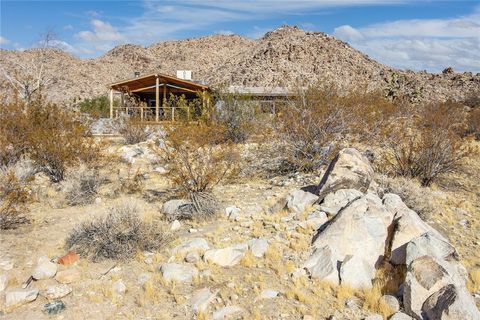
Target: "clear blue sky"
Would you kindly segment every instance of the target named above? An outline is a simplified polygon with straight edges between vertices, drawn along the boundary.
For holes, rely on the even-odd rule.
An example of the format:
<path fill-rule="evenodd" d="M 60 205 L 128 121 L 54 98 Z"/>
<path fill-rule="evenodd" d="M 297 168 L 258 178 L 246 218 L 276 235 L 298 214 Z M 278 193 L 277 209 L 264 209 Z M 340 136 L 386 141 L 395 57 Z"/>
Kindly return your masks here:
<path fill-rule="evenodd" d="M 480 72 L 480 0 L 463 1 L 361 0 L 323 0 L 293 1 L 279 0 L 257 1 L 248 0 L 218 1 L 206 0 L 144 1 L 26 1 L 1 0 L 0 47 L 8 49 L 24 50 L 36 45 L 42 34 L 51 29 L 58 34 L 60 46 L 75 55 L 84 58 L 100 56 L 116 45 L 124 43 L 134 43 L 146 46 L 159 41 L 188 38 L 216 33 L 233 33 L 254 38 L 261 37 L 265 32 L 285 24 L 296 25 L 306 30 L 326 32 L 348 42 L 355 47 L 383 63 L 397 67 L 418 70 L 440 71 L 447 66 L 453 66 L 456 70 Z"/>

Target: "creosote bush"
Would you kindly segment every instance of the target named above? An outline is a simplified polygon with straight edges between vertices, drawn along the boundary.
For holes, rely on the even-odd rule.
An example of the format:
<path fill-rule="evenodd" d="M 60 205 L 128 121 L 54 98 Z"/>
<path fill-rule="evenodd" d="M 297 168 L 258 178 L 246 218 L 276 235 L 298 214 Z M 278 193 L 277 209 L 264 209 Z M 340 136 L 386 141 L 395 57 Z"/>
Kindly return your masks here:
<path fill-rule="evenodd" d="M 100 218 L 90 222 L 85 222 L 75 229 L 66 240 L 66 246 L 69 250 L 73 250 L 83 256 L 95 261 L 106 259 L 124 260 L 134 257 L 138 252 L 145 251 L 153 251 L 159 249 L 165 244 L 167 237 L 163 232 L 161 226 L 154 222 L 145 222 L 138 214 L 138 210 L 135 205 L 124 203 L 111 209 L 109 214 L 105 218 Z"/>
<path fill-rule="evenodd" d="M 26 181 L 18 178 L 13 167 L 6 167 L 1 169 L 0 170 L 0 229 L 5 230 L 10 229 L 14 229 L 29 222 L 27 215 L 27 209 L 26 204 L 30 198 L 30 194 L 28 189 L 26 186 Z"/>
<path fill-rule="evenodd" d="M 93 169 L 89 169 L 83 165 L 70 174 L 64 182 L 63 185 L 64 185 L 65 195 L 68 205 L 74 206 L 77 205 L 83 205 L 88 204 L 93 202 L 97 194 L 97 191 L 103 181 L 97 170 Z"/>
<path fill-rule="evenodd" d="M 27 155 L 34 162 L 38 169 L 48 175 L 53 182 L 58 182 L 64 179 L 66 168 L 76 164 L 81 161 L 92 162 L 98 159 L 98 150 L 89 137 L 89 132 L 86 126 L 79 121 L 71 112 L 55 104 L 45 102 L 42 96 L 27 102 L 18 100 L 10 103 L 2 103 L 0 110 L 0 155 L 0 164 L 5 165 L 14 163 L 20 159 L 23 155 Z"/>
<path fill-rule="evenodd" d="M 119 133 L 124 139 L 126 144 L 135 144 L 146 141 L 152 136 L 152 132 L 150 128 L 144 124 L 138 123 L 130 119 L 126 118 L 122 118 L 117 125 L 117 129 Z"/>
<path fill-rule="evenodd" d="M 420 107 L 416 114 L 412 117 L 399 119 L 396 124 L 391 126 L 386 136 L 381 163 L 382 170 L 391 175 L 418 179 L 422 186 L 428 186 L 440 176 L 458 170 L 463 160 L 472 153 L 461 137 L 461 133 L 465 131 L 465 115 L 456 104 L 448 102 L 446 103 L 429 105 Z"/>
<path fill-rule="evenodd" d="M 105 96 L 99 96 L 90 99 L 86 99 L 78 103 L 78 106 L 81 112 L 86 113 L 96 118 L 105 118 L 109 117 L 110 113 L 110 107 L 108 98 Z"/>

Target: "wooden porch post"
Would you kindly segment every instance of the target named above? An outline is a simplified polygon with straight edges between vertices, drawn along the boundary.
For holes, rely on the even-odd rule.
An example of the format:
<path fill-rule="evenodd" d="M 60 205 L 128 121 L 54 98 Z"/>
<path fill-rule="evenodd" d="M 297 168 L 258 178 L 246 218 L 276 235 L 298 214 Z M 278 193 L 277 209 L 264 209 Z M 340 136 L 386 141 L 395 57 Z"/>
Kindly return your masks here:
<path fill-rule="evenodd" d="M 110 107 L 110 119 L 113 119 L 113 89 L 110 89 L 109 99 Z"/>
<path fill-rule="evenodd" d="M 156 98 L 155 103 L 156 101 L 155 110 L 155 121 L 158 122 L 159 122 L 159 79 L 157 75 L 156 80 Z"/>
<path fill-rule="evenodd" d="M 166 83 L 164 83 L 163 88 L 163 93 L 162 106 L 163 111 L 164 109 L 164 113 L 165 115 L 166 107 Z"/>

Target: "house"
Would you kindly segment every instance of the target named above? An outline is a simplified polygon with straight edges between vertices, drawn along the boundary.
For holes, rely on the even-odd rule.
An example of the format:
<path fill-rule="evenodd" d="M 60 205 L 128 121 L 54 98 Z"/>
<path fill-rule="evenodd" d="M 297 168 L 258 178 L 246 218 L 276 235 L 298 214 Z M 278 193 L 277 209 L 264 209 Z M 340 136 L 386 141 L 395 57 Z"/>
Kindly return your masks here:
<path fill-rule="evenodd" d="M 116 82 L 109 85 L 110 91 L 109 99 L 110 101 L 110 118 L 117 118 L 120 114 L 124 113 L 138 118 L 142 121 L 175 121 L 181 113 L 190 119 L 194 111 L 187 102 L 180 105 L 173 105 L 169 102 L 173 99 L 181 97 L 186 101 L 201 100 L 201 104 L 202 108 L 209 107 L 211 89 L 207 86 L 190 80 L 164 74 L 157 73 L 140 76 L 136 73 L 134 78 L 129 79 Z M 120 103 L 114 103 L 116 96 L 120 96 Z"/>

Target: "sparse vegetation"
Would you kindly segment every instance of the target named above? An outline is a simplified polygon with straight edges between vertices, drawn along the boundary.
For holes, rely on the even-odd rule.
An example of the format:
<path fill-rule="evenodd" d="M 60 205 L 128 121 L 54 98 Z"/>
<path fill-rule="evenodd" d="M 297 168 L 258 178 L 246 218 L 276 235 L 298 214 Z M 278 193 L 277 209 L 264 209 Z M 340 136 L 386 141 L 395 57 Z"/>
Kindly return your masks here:
<path fill-rule="evenodd" d="M 9 229 L 14 229 L 29 222 L 26 214 L 27 210 L 26 204 L 29 199 L 29 193 L 27 188 L 25 185 L 25 181 L 18 178 L 13 167 L 6 167 L 1 169 L 0 170 L 0 229 L 4 230 Z"/>
<path fill-rule="evenodd" d="M 78 103 L 78 106 L 81 112 L 86 113 L 96 118 L 104 118 L 109 117 L 110 113 L 110 108 L 108 98 L 105 96 L 99 96 L 94 98 L 84 100 Z"/>
<path fill-rule="evenodd" d="M 135 144 L 146 141 L 151 137 L 152 133 L 151 129 L 147 126 L 141 123 L 136 122 L 128 118 L 121 118 L 117 126 L 118 132 L 122 135 L 124 139 L 126 144 Z"/>
<path fill-rule="evenodd" d="M 72 206 L 79 205 L 83 205 L 91 203 L 94 199 L 97 194 L 97 191 L 103 181 L 99 174 L 98 170 L 88 170 L 85 166 L 81 166 L 73 172 L 71 174 L 64 182 L 64 186 L 66 197 L 67 203 Z"/>
<path fill-rule="evenodd" d="M 69 250 L 73 250 L 83 256 L 96 261 L 104 259 L 109 259 L 122 260 L 132 258 L 140 251 L 150 250 L 151 251 L 159 249 L 164 245 L 167 238 L 158 224 L 154 223 L 148 223 L 142 220 L 138 214 L 138 209 L 133 204 L 123 203 L 111 209 L 109 214 L 105 217 L 89 222 L 85 222 L 72 232 L 66 241 L 66 246 Z"/>

